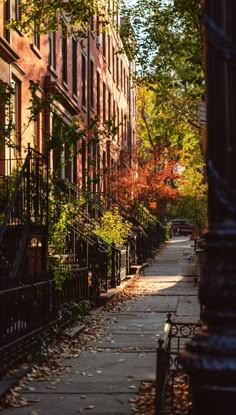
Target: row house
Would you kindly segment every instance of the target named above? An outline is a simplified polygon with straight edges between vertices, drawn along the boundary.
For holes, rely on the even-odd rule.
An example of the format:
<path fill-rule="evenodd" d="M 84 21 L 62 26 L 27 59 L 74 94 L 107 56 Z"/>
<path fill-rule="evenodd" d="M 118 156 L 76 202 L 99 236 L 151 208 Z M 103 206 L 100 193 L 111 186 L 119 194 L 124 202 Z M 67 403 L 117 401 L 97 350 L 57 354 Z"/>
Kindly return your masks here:
<path fill-rule="evenodd" d="M 1 155 L 0 173 L 9 174 L 15 159 L 23 160 L 28 145 L 45 154 L 48 149 L 48 139 L 53 137 L 54 146 L 50 154 L 50 170 L 62 179 L 66 178 L 91 192 L 109 191 L 109 171 L 131 165 L 136 142 L 135 115 L 135 90 L 132 85 L 132 75 L 135 70 L 135 62 L 130 62 L 122 48 L 122 43 L 117 29 L 120 17 L 114 13 L 110 18 L 110 23 L 105 27 L 98 15 L 91 19 L 91 27 L 82 43 L 72 32 L 68 37 L 69 25 L 65 15 L 64 25 L 59 31 L 39 35 L 36 30 L 31 37 L 24 35 L 19 31 L 6 29 L 5 23 L 12 19 L 20 19 L 19 1 L 8 0 L 0 5 L 0 78 L 2 87 L 8 84 L 13 92 L 8 107 L 1 96 L 0 115 L 1 126 L 12 126 L 12 132 L 8 127 L 8 136 L 4 143 L 1 138 Z M 71 153 L 68 143 L 62 147 L 58 144 L 60 137 L 53 136 L 55 130 L 57 136 L 57 117 L 63 120 L 64 126 L 61 130 L 61 135 L 66 134 L 67 128 L 76 119 L 83 130 L 96 121 L 96 128 L 102 133 L 94 140 L 94 130 L 90 130 L 77 140 L 75 151 Z M 34 95 L 42 100 L 50 93 L 56 93 L 52 112 L 44 108 L 32 117 L 32 85 L 34 85 Z M 112 126 L 117 128 L 108 133 Z M 2 137 L 4 127 L 0 128 Z"/>
<path fill-rule="evenodd" d="M 18 29 L 10 30 L 6 22 L 21 19 L 20 0 L 6 0 L 0 3 L 0 316 L 0 377 L 17 358 L 28 352 L 28 344 L 40 344 L 42 334 L 54 321 L 64 324 L 63 314 L 67 320 L 71 314 L 61 312 L 69 305 L 85 299 L 96 301 L 102 291 L 119 284 L 130 263 L 132 258 L 137 259 L 135 241 L 141 241 L 141 232 L 129 235 L 133 243 L 133 256 L 131 257 L 131 242 L 129 248 L 110 245 L 100 238 L 87 226 L 93 217 L 101 216 L 106 210 L 113 207 L 113 196 L 109 194 L 111 173 L 131 167 L 133 163 L 136 144 L 135 89 L 131 83 L 136 64 L 125 54 L 119 32 L 120 18 L 111 1 L 108 6 L 106 23 L 98 16 L 93 17 L 83 40 L 72 31 L 66 16 L 62 15 L 60 30 L 42 34 L 35 28 L 33 35 L 27 35 Z M 76 211 L 76 217 L 72 218 L 65 235 L 59 234 L 53 251 L 49 238 L 49 222 L 54 225 L 57 221 L 57 201 L 60 206 L 59 211 L 67 208 L 67 202 L 81 201 L 82 190 L 86 203 Z M 49 199 L 48 172 L 55 180 L 58 199 L 49 212 Z M 61 290 L 57 290 L 57 281 L 55 269 L 63 274 Z M 53 260 L 58 262 L 53 269 Z"/>

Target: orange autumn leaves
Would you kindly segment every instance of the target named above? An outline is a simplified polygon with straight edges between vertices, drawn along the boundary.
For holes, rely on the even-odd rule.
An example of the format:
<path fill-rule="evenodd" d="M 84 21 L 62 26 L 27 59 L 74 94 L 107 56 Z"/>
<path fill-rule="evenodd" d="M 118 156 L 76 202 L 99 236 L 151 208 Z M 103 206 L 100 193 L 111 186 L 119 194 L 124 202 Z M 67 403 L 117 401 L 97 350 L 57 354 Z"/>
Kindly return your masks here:
<path fill-rule="evenodd" d="M 143 161 L 133 167 L 128 169 L 125 174 L 121 171 L 113 174 L 112 181 L 112 189 L 114 192 L 122 202 L 129 206 L 138 202 L 145 201 L 143 200 L 150 201 L 154 199 L 160 202 L 169 202 L 174 200 L 179 196 L 179 191 L 174 186 L 174 181 L 179 178 L 179 173 L 177 172 L 176 163 L 173 159 L 158 158 L 158 162 L 155 158 L 151 158 L 147 161 Z"/>

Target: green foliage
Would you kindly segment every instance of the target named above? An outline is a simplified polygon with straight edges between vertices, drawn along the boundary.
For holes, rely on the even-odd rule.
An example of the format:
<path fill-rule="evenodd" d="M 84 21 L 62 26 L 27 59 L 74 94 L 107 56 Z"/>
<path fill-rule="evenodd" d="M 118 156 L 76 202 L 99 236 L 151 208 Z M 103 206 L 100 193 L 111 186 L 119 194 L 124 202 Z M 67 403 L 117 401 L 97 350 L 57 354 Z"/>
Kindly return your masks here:
<path fill-rule="evenodd" d="M 111 245 L 113 242 L 117 245 L 123 245 L 127 240 L 132 228 L 132 224 L 126 220 L 122 218 L 119 212 L 118 208 L 114 208 L 113 211 L 106 211 L 101 218 L 94 220 L 94 232 L 97 236 L 101 237 L 104 241 Z"/>
<path fill-rule="evenodd" d="M 66 246 L 66 242 L 67 238 L 70 233 L 70 229 L 74 222 L 80 218 L 80 211 L 81 207 L 84 202 L 83 198 L 73 200 L 69 202 L 64 203 L 57 195 L 56 198 L 54 193 L 49 200 L 49 267 L 53 272 L 56 285 L 57 288 L 61 288 L 64 281 L 68 276 L 68 270 L 65 268 L 63 268 L 63 255 L 65 252 Z"/>
<path fill-rule="evenodd" d="M 172 236 L 171 227 L 169 223 L 165 226 L 165 240 L 169 240 Z"/>
<path fill-rule="evenodd" d="M 65 321 L 70 324 L 77 321 L 87 314 L 91 308 L 91 304 L 88 300 L 84 300 L 79 302 L 72 301 L 65 304 L 62 308 L 59 313 L 59 319 L 58 321 L 60 326 L 60 322 L 65 323 Z M 69 326 L 65 331 L 68 335 L 69 335 L 71 331 Z"/>
<path fill-rule="evenodd" d="M 182 88 L 187 84 L 190 86 L 194 84 L 202 84 L 201 34 L 200 25 L 200 18 L 201 8 L 199 0 L 178 0 L 174 1 L 152 0 L 137 0 L 134 5 L 128 7 L 124 5 L 124 13 L 129 16 L 134 30 L 138 46 L 138 63 L 140 67 L 140 72 L 145 79 L 151 80 L 159 81 L 164 79 L 172 84 L 179 83 Z"/>
<path fill-rule="evenodd" d="M 52 201 L 50 201 L 50 211 L 51 209 L 50 221 L 49 242 L 50 252 L 53 256 L 54 254 L 60 255 L 64 254 L 64 250 L 66 243 L 66 238 L 68 234 L 70 225 L 74 222 L 77 214 L 77 208 L 76 204 L 70 202 L 63 204 L 55 206 L 55 203 Z"/>
<path fill-rule="evenodd" d="M 5 117 L 4 122 L 0 122 L 0 152 L 5 145 L 16 149 L 17 151 L 19 148 L 14 142 L 14 138 L 15 127 L 13 109 L 13 100 L 15 93 L 14 87 L 8 84 L 6 84 L 0 81 L 0 106 L 5 108 Z"/>
<path fill-rule="evenodd" d="M 9 176 L 4 180 L 0 181 L 0 223 L 1 225 L 4 221 L 6 216 L 7 211 L 7 207 L 9 204 L 9 202 L 12 198 L 16 190 L 19 173 L 19 172 L 21 168 L 19 165 L 19 168 L 14 168 Z"/>
<path fill-rule="evenodd" d="M 178 200 L 173 204 L 170 207 L 169 213 L 171 218 L 186 218 L 190 220 L 194 223 L 198 225 L 202 228 L 205 227 L 207 218 L 207 185 L 203 179 L 203 165 L 192 165 L 191 161 L 189 161 L 186 168 L 182 173 L 181 179 L 177 185 L 180 191 L 180 196 Z"/>
<path fill-rule="evenodd" d="M 145 225 L 152 225 L 156 223 L 157 221 L 157 217 L 150 213 L 150 212 L 147 207 L 146 207 L 142 204 L 138 204 L 135 208 L 135 210 L 134 211 L 137 216 L 142 224 Z"/>
<path fill-rule="evenodd" d="M 142 134 L 146 130 L 145 135 L 150 145 L 170 144 L 182 147 L 182 142 L 187 130 L 195 134 L 200 142 L 200 127 L 198 119 L 198 105 L 204 93 L 204 78 L 202 58 L 200 20 L 201 7 L 199 0 L 178 0 L 174 1 L 152 0 L 137 0 L 134 6 L 124 7 L 125 11 L 130 17 L 135 34 L 138 47 L 137 63 L 138 61 L 137 82 L 140 86 L 139 97 L 139 130 Z"/>
<path fill-rule="evenodd" d="M 128 57 L 130 61 L 134 60 L 136 58 L 137 54 L 137 45 L 135 37 L 135 34 L 129 17 L 123 15 L 122 18 L 120 28 L 120 34 L 124 48 L 124 51 Z"/>
<path fill-rule="evenodd" d="M 95 14 L 104 15 L 101 1 L 87 0 L 72 0 L 68 1 L 60 0 L 45 0 L 41 1 L 33 0 L 21 0 L 20 5 L 21 19 L 17 20 L 13 19 L 9 22 L 7 27 L 14 30 L 19 30 L 24 33 L 31 35 L 34 33 L 36 28 L 38 33 L 47 33 L 51 31 L 55 31 L 69 23 L 73 30 L 77 35 L 81 39 L 86 36 L 86 31 L 89 27 L 91 17 Z"/>
<path fill-rule="evenodd" d="M 171 218 L 184 218 L 189 219 L 193 223 L 197 225 L 202 229 L 206 226 L 207 212 L 207 195 L 197 195 L 196 197 L 193 195 L 186 195 L 179 198 L 176 204 L 171 206 L 169 213 L 171 216 Z"/>
<path fill-rule="evenodd" d="M 138 135 L 140 139 L 140 155 L 144 160 L 152 149 L 157 160 L 162 149 L 166 155 L 166 160 L 174 159 L 176 166 L 176 170 L 181 176 L 180 181 L 172 180 L 172 186 L 180 191 L 182 197 L 186 197 L 186 187 L 190 186 L 188 195 L 194 199 L 194 186 L 190 178 L 192 170 L 201 170 L 197 189 L 203 180 L 203 167 L 204 163 L 201 146 L 201 126 L 198 119 L 198 105 L 204 93 L 204 75 L 202 58 L 200 20 L 201 16 L 201 6 L 199 0 L 137 0 L 135 6 L 131 5 L 126 12 L 130 17 L 135 33 L 138 46 L 138 75 L 137 79 L 138 89 Z M 206 203 L 202 201 L 201 206 L 202 216 L 199 220 L 203 221 Z M 199 190 L 203 201 L 206 193 Z"/>

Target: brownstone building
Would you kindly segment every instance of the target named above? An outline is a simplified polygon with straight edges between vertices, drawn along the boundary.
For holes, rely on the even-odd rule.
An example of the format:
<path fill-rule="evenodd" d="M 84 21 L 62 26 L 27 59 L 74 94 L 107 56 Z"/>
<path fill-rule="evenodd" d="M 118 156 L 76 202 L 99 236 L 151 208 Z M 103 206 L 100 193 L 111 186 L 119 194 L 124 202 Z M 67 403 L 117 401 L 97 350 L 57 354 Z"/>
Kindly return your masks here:
<path fill-rule="evenodd" d="M 3 139 L 3 129 L 11 125 L 12 129 L 8 128 L 8 138 L 1 148 L 1 174 L 10 174 L 9 167 L 15 163 L 2 160 L 23 159 L 28 145 L 43 153 L 47 151 L 48 138 L 52 137 L 55 124 L 55 117 L 59 116 L 64 124 L 63 135 L 74 119 L 78 119 L 81 128 L 86 129 L 93 119 L 98 119 L 95 127 L 102 130 L 104 125 L 115 126 L 117 131 L 94 140 L 92 130 L 77 141 L 76 150 L 72 155 L 66 142 L 62 147 L 54 145 L 54 149 L 50 153 L 50 171 L 54 170 L 60 164 L 59 176 L 85 187 L 90 191 L 109 190 L 109 173 L 112 169 L 131 164 L 136 141 L 135 118 L 135 90 L 132 86 L 131 76 L 135 69 L 134 62 L 130 62 L 127 56 L 122 50 L 122 43 L 117 30 L 120 17 L 114 13 L 110 17 L 110 23 L 105 30 L 98 16 L 94 16 L 88 36 L 82 44 L 74 35 L 64 36 L 69 24 L 65 18 L 65 27 L 56 32 L 40 35 L 36 31 L 32 37 L 23 35 L 20 31 L 8 30 L 4 24 L 12 18 L 20 19 L 19 1 L 8 0 L 0 5 L 0 77 L 2 88 L 9 84 L 13 92 L 8 107 L 1 96 L 1 134 Z M 42 99 L 50 92 L 56 92 L 56 97 L 53 103 L 53 113 L 44 108 L 32 117 L 32 91 L 29 85 L 34 85 L 35 96 Z M 90 180 L 97 176 L 99 180 Z M 54 137 L 55 144 L 58 137 Z"/>

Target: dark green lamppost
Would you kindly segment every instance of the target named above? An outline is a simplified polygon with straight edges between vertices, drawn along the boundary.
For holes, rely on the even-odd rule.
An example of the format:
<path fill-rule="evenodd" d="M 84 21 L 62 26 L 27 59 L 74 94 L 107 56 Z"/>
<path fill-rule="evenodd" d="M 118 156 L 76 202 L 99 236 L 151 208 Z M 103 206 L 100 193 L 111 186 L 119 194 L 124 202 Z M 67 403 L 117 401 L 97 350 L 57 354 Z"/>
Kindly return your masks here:
<path fill-rule="evenodd" d="M 199 333 L 185 349 L 181 356 L 181 360 L 185 369 L 190 375 L 193 400 L 193 415 L 236 415 L 236 409 L 236 0 L 205 0 L 204 12 L 206 72 L 207 96 L 207 173 L 209 186 L 208 201 L 208 226 L 205 232 L 205 254 L 206 260 L 202 270 L 200 281 L 199 299 L 203 307 L 202 316 L 203 324 Z"/>

